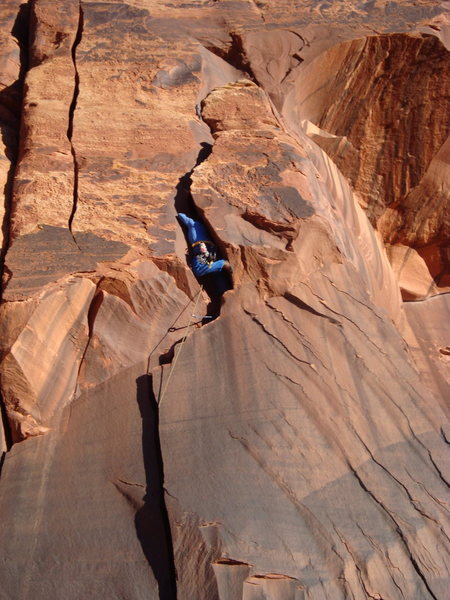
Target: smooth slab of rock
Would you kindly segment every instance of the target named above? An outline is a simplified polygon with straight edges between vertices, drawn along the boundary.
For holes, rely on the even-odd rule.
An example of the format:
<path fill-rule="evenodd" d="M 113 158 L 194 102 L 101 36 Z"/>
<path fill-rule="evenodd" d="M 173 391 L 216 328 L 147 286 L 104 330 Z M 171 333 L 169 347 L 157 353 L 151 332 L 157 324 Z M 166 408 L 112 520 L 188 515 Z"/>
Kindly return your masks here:
<path fill-rule="evenodd" d="M 303 590 L 294 579 L 281 575 L 273 574 L 269 574 L 265 576 L 257 576 L 249 577 L 244 584 L 242 600 L 263 600 L 266 598 L 272 600 L 302 600 L 304 596 Z"/>
<path fill-rule="evenodd" d="M 95 285 L 87 279 L 78 278 L 70 280 L 58 289 L 52 289 L 44 293 L 25 321 L 21 323 L 22 329 L 1 363 L 2 395 L 12 430 L 13 440 L 18 441 L 26 437 L 46 433 L 52 424 L 53 417 L 72 401 L 75 391 L 79 369 L 89 338 L 89 330 L 87 313 L 95 291 Z M 13 317 L 12 310 L 3 313 L 3 317 Z"/>
<path fill-rule="evenodd" d="M 169 505 L 181 597 L 200 597 L 199 581 L 187 577 L 190 562 L 196 564 L 205 551 L 200 545 L 191 548 L 188 560 L 177 539 L 194 539 L 202 524 L 217 523 L 217 536 L 210 538 L 209 552 L 219 552 L 221 557 L 251 564 L 251 574 L 281 573 L 299 580 L 311 598 L 343 598 L 364 593 L 392 598 L 445 596 L 448 546 L 441 528 L 449 527 L 443 500 L 447 495 L 448 451 L 439 429 L 446 420 L 436 403 L 432 401 L 410 363 L 403 341 L 393 326 L 378 313 L 370 333 L 363 330 L 375 308 L 368 305 L 362 313 L 360 302 L 335 289 L 324 303 L 324 287 L 319 294 L 300 283 L 294 299 L 275 297 L 263 303 L 249 285 L 228 295 L 220 319 L 189 338 L 179 356 L 160 410 L 160 432 L 165 470 L 165 486 L 172 499 Z M 154 393 L 164 384 L 169 372 L 164 368 L 163 384 L 154 373 Z M 220 347 L 226 349 L 218 361 L 213 349 Z M 194 475 L 202 484 L 191 486 Z"/>
<path fill-rule="evenodd" d="M 403 299 L 408 301 L 423 298 L 438 293 L 439 290 L 435 282 L 432 278 L 426 263 L 420 255 L 415 249 L 408 246 L 398 244 L 387 246 L 387 254 L 394 271 L 399 281 Z"/>
<path fill-rule="evenodd" d="M 2 516 L 2 593 L 14 597 L 42 599 L 47 598 L 120 598 L 157 600 L 161 597 L 157 589 L 170 589 L 164 528 L 159 508 L 159 479 L 155 440 L 155 420 L 149 402 L 149 392 L 144 365 L 140 365 L 79 397 L 63 415 L 59 428 L 43 436 L 29 439 L 14 446 L 8 454 L 2 470 L 0 505 Z"/>
<path fill-rule="evenodd" d="M 19 237 L 9 249 L 6 262 L 8 276 L 3 295 L 4 300 L 21 300 L 31 296 L 47 285 L 76 272 L 95 271 L 98 262 L 113 261 L 125 256 L 129 248 L 123 243 L 105 239 L 92 233 L 79 233 L 76 240 L 68 229 L 46 225 L 38 228 L 36 232 Z"/>
<path fill-rule="evenodd" d="M 447 327 L 450 315 L 450 294 L 443 294 L 436 297 L 430 298 L 425 301 L 405 303 L 404 308 L 406 319 L 410 329 L 406 329 L 404 334 L 412 353 L 422 379 L 434 391 L 444 410 L 448 410 L 448 399 L 450 395 L 450 352 L 449 335 Z"/>

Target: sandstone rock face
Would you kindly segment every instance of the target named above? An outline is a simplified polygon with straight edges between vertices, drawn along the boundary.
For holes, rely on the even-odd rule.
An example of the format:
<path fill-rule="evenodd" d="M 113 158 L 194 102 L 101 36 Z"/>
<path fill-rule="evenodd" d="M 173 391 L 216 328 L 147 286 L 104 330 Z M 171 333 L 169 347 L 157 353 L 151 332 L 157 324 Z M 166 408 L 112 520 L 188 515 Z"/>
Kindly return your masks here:
<path fill-rule="evenodd" d="M 447 389 L 450 378 L 450 349 L 448 343 L 448 337 L 446 329 L 443 325 L 448 319 L 450 309 L 449 304 L 449 294 L 442 294 L 426 301 L 405 304 L 405 312 L 410 329 L 406 333 L 405 338 L 408 342 L 409 347 L 413 354 L 421 376 L 430 388 L 434 389 L 436 398 L 443 398 L 442 405 L 444 409 L 448 407 Z M 429 365 L 434 366 L 431 370 Z M 434 373 L 432 377 L 430 371 Z"/>
<path fill-rule="evenodd" d="M 449 55 L 434 36 L 387 34 L 342 43 L 331 48 L 297 71 L 295 82 L 286 98 L 283 111 L 291 123 L 312 122 L 321 130 L 310 129 L 312 139 L 327 151 L 360 195 L 362 203 L 373 225 L 378 228 L 386 241 L 414 247 L 430 266 L 431 278 L 438 278 L 438 286 L 448 286 L 448 256 L 449 170 L 447 156 L 449 125 L 448 121 Z M 424 130 L 430 134 L 426 142 L 421 134 Z M 402 288 L 411 293 L 400 279 Z M 335 95 L 330 93 L 331 89 L 340 91 Z M 427 260 L 431 253 L 435 261 Z M 422 296 L 419 290 L 414 296 Z"/>
<path fill-rule="evenodd" d="M 77 36 L 79 7 L 77 2 L 33 2 L 30 15 L 31 33 L 29 69 L 26 75 L 22 116 L 21 146 L 14 182 L 10 227 L 11 239 L 35 230 L 37 225 L 44 224 L 67 227 L 72 210 L 74 191 L 74 166 L 71 151 L 70 130 L 71 106 L 75 91 L 75 69 L 72 57 L 72 47 Z M 48 128 L 49 121 L 53 125 Z"/>
<path fill-rule="evenodd" d="M 88 324 L 86 315 L 95 290 L 94 284 L 86 279 L 68 280 L 65 286 L 44 293 L 31 310 L 27 320 L 21 323 L 22 330 L 8 351 L 2 363 L 2 375 L 3 397 L 15 440 L 45 432 L 45 428 L 38 426 L 40 422 L 51 422 L 52 415 L 63 408 L 72 397 L 75 389 L 79 368 L 88 340 Z"/>
<path fill-rule="evenodd" d="M 9 199 L 11 191 L 12 177 L 14 165 L 16 159 L 21 107 L 21 59 L 25 60 L 19 44 L 25 45 L 26 22 L 28 18 L 27 9 L 18 1 L 11 0 L 3 3 L 0 19 L 1 26 L 0 31 L 0 129 L 1 133 L 0 146 L 0 189 L 4 197 Z M 3 225 L 5 220 L 6 204 L 3 200 L 0 207 L 0 218 Z M 1 241 L 2 254 L 5 248 L 5 229 L 2 225 Z"/>
<path fill-rule="evenodd" d="M 419 566 L 427 534 L 423 530 L 429 517 L 440 524 L 446 517 L 438 502 L 438 514 L 416 517 L 417 506 L 422 504 L 412 472 L 428 472 L 439 498 L 448 494 L 430 455 L 444 456 L 446 449 L 438 425 L 446 419 L 434 402 L 428 404 L 426 391 L 408 360 L 405 344 L 395 328 L 381 315 L 380 281 L 370 280 L 378 260 L 389 273 L 389 264 L 382 262 L 383 250 L 375 237 L 347 234 L 341 246 L 337 230 L 359 212 L 350 192 L 337 199 L 327 177 L 326 160 L 312 159 L 313 146 L 302 146 L 271 123 L 255 99 L 259 121 L 247 130 L 245 114 L 241 126 L 235 115 L 246 90 L 250 99 L 257 92 L 253 84 L 239 82 L 213 92 L 204 102 L 204 118 L 211 126 L 216 139 L 211 156 L 194 170 L 192 191 L 195 202 L 222 240 L 236 268 L 234 293 L 227 295 L 220 320 L 189 338 L 159 410 L 162 453 L 172 457 L 165 465 L 165 483 L 177 524 L 173 536 L 185 540 L 195 518 L 198 526 L 214 524 L 217 533 L 198 547 L 199 556 L 207 550 L 231 561 L 212 565 L 220 597 L 247 598 L 250 574 L 282 573 L 286 576 L 271 583 L 280 597 L 294 598 L 294 589 L 306 585 L 310 597 L 344 598 L 359 595 L 397 597 L 401 588 L 406 597 L 444 596 L 445 588 L 438 580 L 431 585 L 415 581 L 410 563 Z M 185 564 L 183 543 L 179 550 L 174 542 L 181 597 L 201 597 L 203 592 Z M 200 489 L 187 482 L 195 464 L 201 473 L 215 473 Z M 400 521 L 414 525 L 414 544 L 401 537 L 396 540 Z M 380 569 L 379 541 L 397 566 Z M 220 361 L 208 359 L 219 340 L 228 350 Z M 446 572 L 441 548 L 418 571 L 437 563 Z M 402 512 L 398 494 L 414 499 L 410 514 Z M 386 277 L 384 295 L 394 307 L 393 281 Z M 163 388 L 168 369 L 164 366 L 162 380 L 155 370 L 155 396 Z M 240 500 L 236 505 L 223 501 L 223 487 Z M 235 564 L 248 566 L 243 576 Z M 399 585 L 397 568 L 402 572 L 403 585 Z M 225 174 L 237 187 L 225 184 Z M 258 181 L 259 196 L 251 183 Z M 261 187 L 265 175 L 270 184 Z M 314 232 L 309 239 L 309 220 Z M 398 411 L 399 419 L 387 416 Z M 293 591 L 285 590 L 287 580 Z"/>
<path fill-rule="evenodd" d="M 3 273 L 0 312 L 0 384 L 3 427 L 0 434 L 1 597 L 19 599 L 236 600 L 445 599 L 449 585 L 448 456 L 449 341 L 448 206 L 449 193 L 448 124 L 450 20 L 444 4 L 430 0 L 415 2 L 324 2 L 197 0 L 191 2 L 35 0 L 27 5 L 7 0 L 0 9 L 0 188 L 2 193 Z M 222 254 L 233 264 L 232 288 L 223 295 L 220 316 L 207 320 L 210 287 L 195 279 L 186 262 L 186 238 L 175 217 L 182 210 L 204 221 Z"/>

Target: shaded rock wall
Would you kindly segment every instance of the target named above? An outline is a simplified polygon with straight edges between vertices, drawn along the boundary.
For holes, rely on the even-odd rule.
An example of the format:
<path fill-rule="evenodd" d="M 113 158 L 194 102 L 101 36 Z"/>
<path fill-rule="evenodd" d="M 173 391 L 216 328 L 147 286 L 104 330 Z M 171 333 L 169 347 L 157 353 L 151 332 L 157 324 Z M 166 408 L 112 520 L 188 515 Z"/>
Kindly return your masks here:
<path fill-rule="evenodd" d="M 1 240 L 2 256 L 5 248 L 5 235 L 7 244 L 9 228 L 9 215 L 6 216 L 11 192 L 13 169 L 17 157 L 22 97 L 23 71 L 27 61 L 26 55 L 27 47 L 29 12 L 27 6 L 13 1 L 4 3 L 1 14 L 1 22 L 0 45 L 1 50 L 0 69 L 0 129 L 1 133 L 0 148 L 0 187 L 2 195 L 6 201 L 1 203 L 0 216 L 2 224 Z"/>
<path fill-rule="evenodd" d="M 2 594 L 16 598 L 239 599 L 444 598 L 448 587 L 449 370 L 447 188 L 448 14 L 439 2 L 296 2 L 196 0 L 192 2 L 37 0 L 24 4 L 7 0 L 0 10 L 0 182 L 4 197 L 0 377 L 4 432 L 1 436 Z M 175 218 L 178 211 L 196 211 L 233 267 L 233 289 L 225 293 L 219 318 L 201 326 L 209 298 L 186 264 L 186 239 Z M 403 303 L 404 298 L 428 298 L 416 303 Z"/>
<path fill-rule="evenodd" d="M 311 136 L 333 159 L 357 192 L 371 222 L 380 232 L 386 242 L 411 248 L 408 254 L 418 255 L 415 262 L 423 258 L 430 271 L 429 292 L 436 292 L 435 278 L 437 286 L 447 286 L 448 270 L 447 250 L 449 241 L 447 220 L 449 198 L 447 148 L 448 142 L 448 120 L 449 56 L 435 36 L 390 34 L 365 38 L 340 44 L 328 50 L 304 67 L 298 69 L 295 81 L 283 104 L 283 112 L 291 123 L 304 122 L 304 126 Z M 406 298 L 427 294 L 414 291 L 414 286 L 403 283 L 411 269 L 397 267 Z M 389 250 L 394 260 L 399 250 L 397 246 Z M 319 128 L 308 126 L 310 121 Z M 335 96 L 330 90 L 338 91 Z"/>
<path fill-rule="evenodd" d="M 0 205 L 1 230 L 0 235 L 1 259 L 2 269 L 4 256 L 9 237 L 9 212 L 14 166 L 17 158 L 22 96 L 23 72 L 26 65 L 26 59 L 28 24 L 28 8 L 17 1 L 4 2 L 0 17 L 1 21 L 0 36 L 0 169 L 0 188 L 3 200 Z M 2 456 L 8 445 L 9 432 L 2 404 L 2 420 L 6 426 L 6 434 L 2 423 L 0 427 L 0 451 Z"/>

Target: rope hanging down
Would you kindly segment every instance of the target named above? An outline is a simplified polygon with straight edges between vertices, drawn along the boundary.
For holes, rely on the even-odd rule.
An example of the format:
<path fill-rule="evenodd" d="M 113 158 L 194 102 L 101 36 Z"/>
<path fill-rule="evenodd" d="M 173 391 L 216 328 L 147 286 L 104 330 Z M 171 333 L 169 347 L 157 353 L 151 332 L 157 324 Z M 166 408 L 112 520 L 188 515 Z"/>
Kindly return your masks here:
<path fill-rule="evenodd" d="M 191 304 L 193 301 L 191 298 L 186 305 L 182 309 L 172 324 L 167 330 L 148 355 L 147 367 L 146 371 L 149 375 L 150 371 L 151 358 L 156 350 L 167 336 L 171 332 L 176 331 L 175 325 L 183 314 Z"/>
<path fill-rule="evenodd" d="M 166 382 L 158 400 L 158 406 L 160 407 L 166 393 L 170 380 L 175 368 L 176 364 L 181 353 L 182 348 L 185 342 L 189 332 L 189 330 L 193 322 L 196 317 L 196 311 L 199 299 L 203 290 L 203 286 L 201 286 L 197 296 L 193 311 L 190 318 L 185 334 L 181 341 L 178 351 L 172 362 L 168 376 Z"/>

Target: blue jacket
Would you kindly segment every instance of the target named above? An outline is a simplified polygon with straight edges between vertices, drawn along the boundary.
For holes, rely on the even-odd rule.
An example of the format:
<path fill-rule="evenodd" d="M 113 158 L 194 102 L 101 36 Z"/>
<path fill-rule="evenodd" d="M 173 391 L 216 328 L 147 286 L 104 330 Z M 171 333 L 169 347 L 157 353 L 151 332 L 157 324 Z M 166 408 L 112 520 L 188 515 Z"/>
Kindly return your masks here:
<path fill-rule="evenodd" d="M 195 243 L 201 241 L 211 241 L 212 243 L 211 237 L 203 223 L 194 220 L 183 213 L 179 213 L 178 216 L 180 221 L 185 227 L 187 231 L 188 240 L 191 246 Z M 225 262 L 223 259 L 217 260 L 210 264 L 205 264 L 199 261 L 197 255 L 192 256 L 192 262 L 191 266 L 194 273 L 198 278 L 211 273 L 220 272 L 223 268 Z"/>

